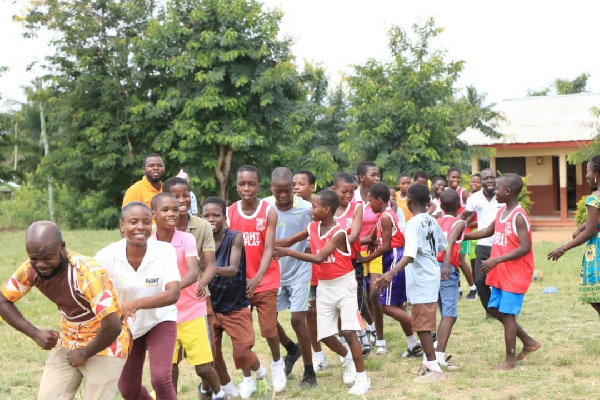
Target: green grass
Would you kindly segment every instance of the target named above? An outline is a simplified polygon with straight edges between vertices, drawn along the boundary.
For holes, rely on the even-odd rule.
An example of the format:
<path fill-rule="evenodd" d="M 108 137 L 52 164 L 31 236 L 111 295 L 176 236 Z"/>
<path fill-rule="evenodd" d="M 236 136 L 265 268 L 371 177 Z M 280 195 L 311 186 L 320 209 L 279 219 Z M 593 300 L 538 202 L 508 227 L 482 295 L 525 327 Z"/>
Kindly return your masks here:
<path fill-rule="evenodd" d="M 491 367 L 503 359 L 504 349 L 502 325 L 494 321 L 485 321 L 480 302 L 461 300 L 459 304 L 459 317 L 448 345 L 447 354 L 453 354 L 452 363 L 461 366 L 459 370 L 448 373 L 445 380 L 427 385 L 416 385 L 411 382 L 415 375 L 410 371 L 419 365 L 419 360 L 400 358 L 407 345 L 398 324 L 386 318 L 386 332 L 389 353 L 381 358 L 371 354 L 366 360 L 367 371 L 373 388 L 367 397 L 375 399 L 404 398 L 443 399 L 507 399 L 594 398 L 598 397 L 600 368 L 600 342 L 598 338 L 600 319 L 590 306 L 578 303 L 577 290 L 583 247 L 570 251 L 557 263 L 546 262 L 545 255 L 556 245 L 549 243 L 534 243 L 536 268 L 542 270 L 545 278 L 543 282 L 534 282 L 526 296 L 522 313 L 518 320 L 527 332 L 543 344 L 542 349 L 521 362 L 513 372 L 492 372 Z M 39 349 L 33 341 L 9 327 L 5 322 L 0 322 L 0 362 L 3 368 L 0 384 L 0 397 L 4 399 L 35 399 L 40 378 L 48 352 Z M 341 372 L 338 358 L 325 349 L 330 369 L 318 375 L 319 388 L 303 391 L 295 389 L 301 378 L 302 366 L 297 364 L 288 380 L 288 388 L 275 397 L 282 398 L 317 398 L 340 399 L 349 397 L 341 382 Z M 59 329 L 59 316 L 55 306 L 34 290 L 16 305 L 28 319 L 41 328 Z M 120 237 L 117 231 L 74 231 L 63 233 L 69 249 L 92 256 L 99 249 Z M 3 254 L 0 264 L 0 279 L 5 280 L 26 257 L 23 240 L 23 231 L 15 232 L 0 232 Z M 195 399 L 198 380 L 192 368 L 183 362 L 181 368 L 179 399 Z M 270 369 L 267 343 L 257 335 L 255 349 L 262 363 Z M 225 355 L 235 384 L 241 380 L 241 374 L 234 369 L 227 337 Z M 289 313 L 280 313 L 283 326 L 290 332 Z M 546 295 L 541 292 L 547 285 L 559 288 L 559 293 Z M 148 371 L 145 367 L 144 383 L 149 387 Z M 463 291 L 467 287 L 463 279 Z"/>

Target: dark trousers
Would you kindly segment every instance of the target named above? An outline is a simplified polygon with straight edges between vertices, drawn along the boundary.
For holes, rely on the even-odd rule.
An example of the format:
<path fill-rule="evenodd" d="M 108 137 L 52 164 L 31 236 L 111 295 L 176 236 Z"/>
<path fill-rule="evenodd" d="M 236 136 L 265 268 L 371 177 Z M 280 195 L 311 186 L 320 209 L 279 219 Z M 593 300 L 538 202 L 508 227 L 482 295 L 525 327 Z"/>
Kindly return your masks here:
<path fill-rule="evenodd" d="M 485 284 L 486 280 L 487 274 L 480 271 L 481 266 L 483 261 L 489 259 L 491 251 L 491 246 L 477 245 L 475 249 L 476 258 L 475 261 L 475 284 L 477 288 L 478 295 L 483 307 L 487 312 L 487 308 L 490 298 L 491 294 L 491 290 L 489 286 Z"/>
<path fill-rule="evenodd" d="M 360 313 L 362 310 L 364 291 L 364 269 L 363 264 L 359 263 L 352 259 L 352 264 L 355 272 L 355 276 L 357 281 L 357 295 L 358 309 Z"/>

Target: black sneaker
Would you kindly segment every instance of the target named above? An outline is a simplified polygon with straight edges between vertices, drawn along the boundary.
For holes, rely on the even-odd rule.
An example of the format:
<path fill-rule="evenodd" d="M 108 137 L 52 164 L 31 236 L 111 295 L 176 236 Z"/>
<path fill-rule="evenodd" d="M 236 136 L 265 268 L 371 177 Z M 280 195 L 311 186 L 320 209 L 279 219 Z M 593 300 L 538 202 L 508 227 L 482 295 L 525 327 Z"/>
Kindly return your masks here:
<path fill-rule="evenodd" d="M 299 387 L 302 389 L 308 388 L 315 387 L 317 386 L 317 382 L 316 375 L 310 375 L 304 374 L 302 381 L 299 383 Z"/>
<path fill-rule="evenodd" d="M 297 346 L 297 352 L 293 354 L 288 353 L 284 358 L 284 362 L 285 366 L 286 376 L 290 375 L 294 365 L 301 356 L 300 346 Z"/>
<path fill-rule="evenodd" d="M 211 400 L 212 398 L 213 393 L 211 389 L 209 388 L 205 393 L 202 389 L 202 384 L 201 382 L 198 386 L 199 398 L 202 400 Z"/>
<path fill-rule="evenodd" d="M 419 343 L 412 348 L 407 348 L 407 350 L 402 354 L 402 358 L 413 357 L 421 357 L 423 353 L 422 345 Z"/>
<path fill-rule="evenodd" d="M 466 298 L 468 300 L 476 300 L 478 297 L 477 290 L 470 290 L 470 291 Z"/>

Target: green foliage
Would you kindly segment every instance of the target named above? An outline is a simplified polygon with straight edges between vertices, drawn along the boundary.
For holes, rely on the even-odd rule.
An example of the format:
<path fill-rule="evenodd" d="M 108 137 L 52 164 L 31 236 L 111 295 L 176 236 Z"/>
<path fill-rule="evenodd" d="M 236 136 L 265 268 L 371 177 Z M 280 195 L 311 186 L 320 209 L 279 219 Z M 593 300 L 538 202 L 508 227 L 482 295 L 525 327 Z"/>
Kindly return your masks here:
<path fill-rule="evenodd" d="M 597 133 L 592 142 L 585 147 L 576 152 L 572 153 L 567 156 L 567 161 L 572 164 L 578 164 L 590 160 L 594 156 L 600 153 L 600 135 L 597 134 L 600 133 L 600 108 L 596 107 L 592 107 L 590 111 L 593 116 L 596 117 L 596 127 Z"/>
<path fill-rule="evenodd" d="M 581 199 L 577 202 L 576 207 L 576 213 L 575 217 L 576 225 L 579 226 L 586 222 L 587 216 L 587 208 L 585 204 L 586 202 L 587 195 L 585 195 L 581 197 Z"/>
<path fill-rule="evenodd" d="M 586 92 L 586 87 L 588 78 L 590 77 L 590 73 L 582 73 L 572 80 L 564 79 L 556 79 L 554 83 L 556 90 L 557 94 L 562 95 L 571 94 L 582 93 Z"/>
<path fill-rule="evenodd" d="M 531 191 L 528 190 L 528 181 L 530 174 L 522 178 L 523 182 L 523 188 L 519 194 L 518 199 L 518 200 L 520 204 L 525 210 L 529 215 L 530 213 L 531 207 L 532 207 L 534 203 L 531 199 L 530 197 Z"/>

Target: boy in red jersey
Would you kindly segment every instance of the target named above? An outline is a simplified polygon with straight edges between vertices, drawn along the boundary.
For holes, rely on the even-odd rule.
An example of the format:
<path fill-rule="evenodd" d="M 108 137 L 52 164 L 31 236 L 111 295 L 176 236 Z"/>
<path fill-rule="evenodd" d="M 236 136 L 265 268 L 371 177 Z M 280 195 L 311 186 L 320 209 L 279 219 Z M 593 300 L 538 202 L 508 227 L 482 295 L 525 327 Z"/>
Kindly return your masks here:
<path fill-rule="evenodd" d="M 445 190 L 439 198 L 444 215 L 437 219 L 448 244 L 445 250 L 438 253 L 437 258 L 441 268 L 441 278 L 438 305 L 442 318 L 438 327 L 436 349 L 435 347 L 436 357 L 439 365 L 448 369 L 456 369 L 453 365 L 448 364 L 445 354 L 446 345 L 457 318 L 457 309 L 459 294 L 459 274 L 460 262 L 459 253 L 467 221 L 457 218 L 457 212 L 460 206 L 460 200 L 458 192 L 453 190 Z"/>
<path fill-rule="evenodd" d="M 280 392 L 285 388 L 286 384 L 285 366 L 280 354 L 280 343 L 277 328 L 277 295 L 280 284 L 280 269 L 277 261 L 273 259 L 273 252 L 278 218 L 277 213 L 271 205 L 257 197 L 261 176 L 260 172 L 256 167 L 247 165 L 237 169 L 237 191 L 241 199 L 228 207 L 227 212 L 228 222 L 230 229 L 242 232 L 246 259 L 246 272 L 247 278 L 246 295 L 250 300 L 252 308 L 256 308 L 262 337 L 266 339 L 272 355 L 272 382 L 274 392 Z"/>
<path fill-rule="evenodd" d="M 495 223 L 479 231 L 466 236 L 467 239 L 477 239 L 493 236 L 493 242 L 490 257 L 482 262 L 481 271 L 487 273 L 486 284 L 491 286 L 491 296 L 487 307 L 491 315 L 503 323 L 505 335 L 506 353 L 505 360 L 492 368 L 496 370 L 509 370 L 514 368 L 516 361 L 522 360 L 530 353 L 539 349 L 541 344 L 528 335 L 516 321 L 516 316 L 520 313 L 524 296 L 531 282 L 534 269 L 534 262 L 531 243 L 531 226 L 528 215 L 518 202 L 518 196 L 523 187 L 523 180 L 518 174 L 506 173 L 497 179 L 496 195 L 498 202 L 506 204 L 498 212 Z M 523 347 L 522 351 L 516 356 L 516 337 L 522 341 Z"/>
<path fill-rule="evenodd" d="M 364 395 L 371 387 L 365 371 L 362 350 L 355 331 L 362 329 L 359 317 L 356 293 L 357 285 L 351 261 L 351 254 L 346 232 L 334 219 L 334 214 L 339 205 L 338 195 L 330 189 L 317 193 L 312 202 L 312 211 L 313 221 L 306 230 L 294 236 L 293 239 L 309 236 L 312 254 L 301 253 L 285 248 L 276 248 L 277 257 L 289 256 L 318 265 L 316 269 L 318 279 L 317 294 L 317 321 L 318 339 L 343 358 L 344 375 L 343 380 L 345 384 L 355 383 L 348 393 L 360 396 Z M 350 347 L 350 351 L 336 339 L 338 320 L 341 320 L 341 333 Z"/>
<path fill-rule="evenodd" d="M 404 246 L 404 236 L 397 216 L 389 206 L 390 194 L 389 188 L 384 183 L 377 183 L 369 188 L 368 195 L 369 203 L 372 210 L 379 215 L 375 229 L 370 236 L 361 240 L 362 244 L 377 243 L 379 248 L 367 256 L 357 256 L 360 262 L 367 262 L 376 257 L 382 256 L 383 273 L 388 272 L 402 258 Z M 406 294 L 405 271 L 400 271 L 387 288 L 381 290 L 380 301 L 383 312 L 400 323 L 407 338 L 408 347 L 402 357 L 415 357 L 421 355 L 422 351 L 421 345 L 414 335 L 411 323 L 411 318 L 405 310 L 404 305 L 407 299 Z M 377 355 L 387 354 L 387 348 L 384 341 L 383 346 L 378 346 Z"/>

